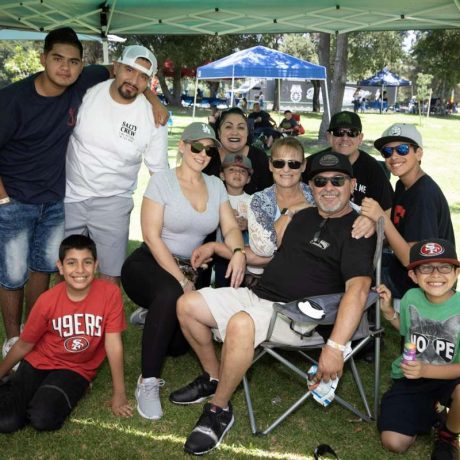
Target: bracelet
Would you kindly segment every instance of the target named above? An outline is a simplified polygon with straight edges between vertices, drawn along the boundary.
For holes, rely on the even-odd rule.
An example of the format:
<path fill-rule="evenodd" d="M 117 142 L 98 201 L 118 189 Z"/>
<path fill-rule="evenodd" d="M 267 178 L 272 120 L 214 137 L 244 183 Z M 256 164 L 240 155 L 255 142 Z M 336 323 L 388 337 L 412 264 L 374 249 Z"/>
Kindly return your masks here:
<path fill-rule="evenodd" d="M 179 281 L 180 284 L 183 290 L 186 287 L 189 281 L 188 278 L 184 277 L 185 278 L 181 281 Z"/>
<path fill-rule="evenodd" d="M 246 255 L 246 251 L 242 248 L 238 247 L 233 249 L 233 255 L 238 252 L 240 252 L 246 257 L 244 258 L 248 257 Z"/>
<path fill-rule="evenodd" d="M 326 344 L 330 347 L 337 350 L 341 351 L 342 353 L 344 352 L 346 348 L 345 345 L 342 345 L 330 339 L 328 339 Z"/>
<path fill-rule="evenodd" d="M 11 201 L 9 196 L 5 197 L 1 199 L 0 200 L 0 205 L 2 205 L 10 203 L 10 201 Z"/>
<path fill-rule="evenodd" d="M 389 321 L 393 321 L 397 319 L 398 318 L 398 314 L 396 310 L 394 310 L 394 313 L 392 317 L 390 317 L 390 318 L 385 315 L 384 314 L 385 319 Z"/>

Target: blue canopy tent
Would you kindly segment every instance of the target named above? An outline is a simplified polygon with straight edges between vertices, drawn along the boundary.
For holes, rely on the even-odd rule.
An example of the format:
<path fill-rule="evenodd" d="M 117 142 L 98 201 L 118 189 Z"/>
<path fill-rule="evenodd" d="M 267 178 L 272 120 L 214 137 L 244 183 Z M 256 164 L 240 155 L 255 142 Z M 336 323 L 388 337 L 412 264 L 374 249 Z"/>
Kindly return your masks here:
<path fill-rule="evenodd" d="M 199 80 L 214 80 L 231 79 L 232 83 L 232 104 L 233 106 L 234 84 L 236 79 L 256 77 L 266 79 L 281 79 L 318 80 L 324 81 L 327 112 L 330 120 L 330 112 L 327 83 L 326 68 L 294 57 L 290 55 L 261 46 L 254 47 L 240 51 L 211 63 L 197 68 L 195 91 L 193 117 L 195 114 L 195 107 Z"/>
<path fill-rule="evenodd" d="M 387 86 L 399 88 L 397 87 L 402 86 L 412 86 L 411 81 L 401 78 L 397 75 L 389 70 L 385 67 L 370 78 L 362 80 L 357 83 L 358 86 L 368 86 L 381 87 L 381 106 L 380 108 L 382 112 L 383 106 L 383 95 L 384 87 Z"/>

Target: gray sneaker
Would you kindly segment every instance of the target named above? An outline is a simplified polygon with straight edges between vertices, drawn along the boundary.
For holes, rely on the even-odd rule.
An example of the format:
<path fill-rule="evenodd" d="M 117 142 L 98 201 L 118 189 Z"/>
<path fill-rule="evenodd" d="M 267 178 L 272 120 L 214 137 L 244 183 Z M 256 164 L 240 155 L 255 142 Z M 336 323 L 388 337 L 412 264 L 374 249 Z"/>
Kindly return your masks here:
<path fill-rule="evenodd" d="M 5 340 L 2 347 L 2 356 L 4 360 L 6 356 L 14 345 L 19 339 L 18 335 L 17 337 L 12 337 L 9 339 L 5 339 Z M 15 373 L 19 366 L 20 362 L 19 361 L 12 369 Z"/>
<path fill-rule="evenodd" d="M 130 318 L 130 322 L 132 325 L 139 326 L 144 326 L 145 322 L 145 318 L 148 312 L 148 309 L 142 307 L 138 307 L 131 315 Z"/>
<path fill-rule="evenodd" d="M 157 420 L 161 418 L 163 414 L 159 393 L 159 388 L 165 384 L 164 380 L 155 378 L 155 377 L 143 379 L 141 375 L 139 377 L 135 394 L 137 402 L 137 410 L 140 415 L 146 419 Z"/>

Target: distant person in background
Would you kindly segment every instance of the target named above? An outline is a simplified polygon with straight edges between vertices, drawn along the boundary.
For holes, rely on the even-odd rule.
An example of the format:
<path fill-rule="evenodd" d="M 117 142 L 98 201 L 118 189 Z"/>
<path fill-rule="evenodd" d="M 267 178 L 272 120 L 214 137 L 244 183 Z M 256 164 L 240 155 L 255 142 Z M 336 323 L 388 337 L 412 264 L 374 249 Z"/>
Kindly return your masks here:
<path fill-rule="evenodd" d="M 242 97 L 239 102 L 238 105 L 239 108 L 246 113 L 248 108 L 248 103 L 246 97 Z"/>
<path fill-rule="evenodd" d="M 265 101 L 263 91 L 260 91 L 258 98 L 258 102 L 259 102 L 261 108 L 263 109 L 265 106 Z"/>
<path fill-rule="evenodd" d="M 217 125 L 221 112 L 217 107 L 216 105 L 212 105 L 211 108 L 211 113 L 208 117 L 208 121 L 209 125 L 213 127 L 214 130 L 216 130 Z"/>
<path fill-rule="evenodd" d="M 284 113 L 284 117 L 282 121 L 280 122 L 279 127 L 280 132 L 284 133 L 284 134 L 292 136 L 292 135 L 296 135 L 297 131 L 298 124 L 296 120 L 293 118 L 293 114 L 290 110 L 286 110 Z"/>
<path fill-rule="evenodd" d="M 270 148 L 273 143 L 275 139 L 281 136 L 280 132 L 276 128 L 276 124 L 275 120 L 271 117 L 269 113 L 261 109 L 261 106 L 259 102 L 255 102 L 253 106 L 253 110 L 248 116 L 249 119 L 254 121 L 254 135 L 257 136 L 262 134 L 267 138 L 265 143 L 267 148 Z"/>
<path fill-rule="evenodd" d="M 359 87 L 357 87 L 353 95 L 352 102 L 353 102 L 354 112 L 357 113 L 360 107 L 361 97 L 361 88 Z"/>

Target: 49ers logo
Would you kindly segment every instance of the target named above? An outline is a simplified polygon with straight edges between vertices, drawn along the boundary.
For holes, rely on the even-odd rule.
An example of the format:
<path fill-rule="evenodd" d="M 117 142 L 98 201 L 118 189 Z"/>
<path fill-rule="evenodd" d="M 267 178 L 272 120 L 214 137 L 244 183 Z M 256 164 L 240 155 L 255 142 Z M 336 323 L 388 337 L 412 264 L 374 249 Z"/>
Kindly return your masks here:
<path fill-rule="evenodd" d="M 64 346 L 66 350 L 73 353 L 77 353 L 81 352 L 85 350 L 89 347 L 89 341 L 84 337 L 73 337 L 68 339 L 64 341 Z"/>
<path fill-rule="evenodd" d="M 437 243 L 433 242 L 428 242 L 421 247 L 420 252 L 421 255 L 429 257 L 434 256 L 438 256 L 444 253 L 445 250 L 444 247 Z"/>

